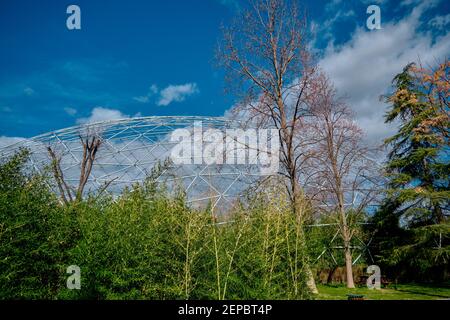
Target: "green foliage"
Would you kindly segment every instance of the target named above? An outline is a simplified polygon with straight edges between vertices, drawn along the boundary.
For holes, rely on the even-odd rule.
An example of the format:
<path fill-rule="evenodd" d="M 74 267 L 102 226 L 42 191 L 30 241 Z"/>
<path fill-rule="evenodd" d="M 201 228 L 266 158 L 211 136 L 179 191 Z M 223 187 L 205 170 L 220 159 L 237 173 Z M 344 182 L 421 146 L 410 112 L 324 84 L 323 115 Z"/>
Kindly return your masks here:
<path fill-rule="evenodd" d="M 314 266 L 317 270 L 334 268 L 345 265 L 344 251 L 342 250 L 343 242 L 342 236 L 339 227 L 339 217 L 338 213 L 328 213 L 328 214 L 313 222 L 311 226 L 307 228 L 308 250 L 310 257 L 314 259 Z M 366 222 L 366 218 L 363 214 L 350 211 L 347 214 L 349 229 L 352 230 L 352 237 L 350 243 L 352 249 L 353 261 L 358 257 L 357 265 L 367 265 L 367 262 L 372 262 L 366 257 L 367 253 L 364 249 L 364 245 L 370 240 L 370 232 L 363 227 L 362 223 Z M 320 259 L 316 260 L 319 255 Z"/>
<path fill-rule="evenodd" d="M 61 290 L 59 298 L 108 299 L 247 299 L 291 298 L 296 299 L 309 297 L 306 287 L 303 267 L 305 255 L 301 248 L 300 226 L 289 212 L 275 213 L 272 207 L 254 209 L 251 213 L 238 209 L 229 217 L 230 223 L 218 223 L 216 217 L 208 210 L 193 210 L 186 207 L 183 193 L 178 193 L 177 197 L 169 197 L 164 190 L 156 189 L 151 185 L 135 186 L 132 191 L 127 191 L 117 200 L 104 198 L 100 201 L 81 203 L 72 209 L 76 212 L 81 238 L 75 247 L 70 250 L 70 264 L 81 266 L 83 283 L 81 291 Z"/>
<path fill-rule="evenodd" d="M 148 194 L 145 188 L 136 187 L 131 191 L 127 191 L 117 200 L 104 198 L 99 201 L 87 201 L 79 204 L 74 208 L 81 236 L 76 246 L 69 252 L 70 263 L 80 266 L 82 273 L 82 291 L 63 290 L 62 297 L 93 299 L 168 299 L 183 298 L 190 288 L 184 290 L 183 260 L 184 256 L 183 246 L 184 226 L 197 223 L 192 220 L 201 218 L 185 208 L 183 199 L 171 199 L 161 194 Z"/>
<path fill-rule="evenodd" d="M 445 110 L 441 107 L 440 100 L 434 98 L 424 83 L 426 78 L 414 64 L 408 64 L 403 71 L 394 78 L 395 92 L 387 98 L 387 102 L 391 103 L 392 107 L 386 115 L 386 122 L 400 121 L 400 127 L 398 133 L 384 142 L 391 147 L 388 159 L 387 168 L 389 182 L 388 198 L 398 200 L 399 209 L 413 221 L 418 220 L 425 224 L 440 223 L 445 219 L 445 210 L 448 210 L 448 200 L 450 196 L 450 182 L 448 173 L 450 168 L 448 156 L 448 116 Z M 424 223 L 425 214 L 427 216 Z"/>
<path fill-rule="evenodd" d="M 49 299 L 53 297 L 58 289 L 61 262 L 63 258 L 67 235 L 63 234 L 65 228 L 58 228 L 65 224 L 66 219 L 58 209 L 58 204 L 55 197 L 49 190 L 42 177 L 34 175 L 26 176 L 22 170 L 30 152 L 23 150 L 0 165 L 0 298 L 29 299 Z"/>
<path fill-rule="evenodd" d="M 396 277 L 417 280 L 442 280 L 448 277 L 449 269 L 450 236 L 448 219 L 450 192 L 450 182 L 448 173 L 450 168 L 448 153 L 449 149 L 448 130 L 449 126 L 448 113 L 448 82 L 441 79 L 448 79 L 448 61 L 433 71 L 424 70 L 413 64 L 406 66 L 403 71 L 394 78 L 395 92 L 386 100 L 393 105 L 386 116 L 386 122 L 398 121 L 400 125 L 398 133 L 386 140 L 385 144 L 391 147 L 386 168 L 389 183 L 385 202 L 373 218 L 378 239 L 376 253 L 384 268 Z"/>
<path fill-rule="evenodd" d="M 218 249 L 220 279 L 218 279 L 221 298 L 242 299 L 303 299 L 311 297 L 306 287 L 306 268 L 308 261 L 303 225 L 299 220 L 286 206 L 282 199 L 272 202 L 265 201 L 260 197 L 256 197 L 254 205 L 251 210 L 236 210 L 231 217 L 232 223 L 216 228 L 214 235 L 218 238 Z"/>
<path fill-rule="evenodd" d="M 279 203 L 271 203 L 256 199 L 251 209 L 235 208 L 226 219 L 227 223 L 220 222 L 211 209 L 197 210 L 187 207 L 183 192 L 169 193 L 154 181 L 162 167 L 157 167 L 144 183 L 125 190 L 119 197 L 92 195 L 87 199 L 67 204 L 62 204 L 47 186 L 49 179 L 35 175 L 26 176 L 22 173 L 29 153 L 24 150 L 0 166 L 0 298 L 5 299 L 237 299 L 301 299 L 310 297 L 306 284 L 305 269 L 307 258 L 302 224 L 286 206 L 286 201 L 279 199 Z M 75 264 L 81 268 L 81 290 L 68 290 L 66 268 Z"/>

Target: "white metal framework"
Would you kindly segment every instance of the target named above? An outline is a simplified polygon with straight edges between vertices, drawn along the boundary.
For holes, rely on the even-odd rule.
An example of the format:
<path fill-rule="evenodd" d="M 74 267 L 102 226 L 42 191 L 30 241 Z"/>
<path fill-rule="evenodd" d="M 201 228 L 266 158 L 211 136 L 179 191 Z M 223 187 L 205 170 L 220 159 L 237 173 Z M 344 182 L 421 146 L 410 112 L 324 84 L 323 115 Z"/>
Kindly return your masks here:
<path fill-rule="evenodd" d="M 200 117 L 188 116 L 182 117 L 169 116 L 165 117 L 146 117 L 106 121 L 76 126 L 47 133 L 13 144 L 0 150 L 0 154 L 2 158 L 10 156 L 20 148 L 28 148 L 31 152 L 30 164 L 33 169 L 41 173 L 50 166 L 52 160 L 46 147 L 51 147 L 61 160 L 61 169 L 65 180 L 73 189 L 78 185 L 83 148 L 79 137 L 97 136 L 101 141 L 101 145 L 98 151 L 89 180 L 85 189 L 85 194 L 98 190 L 108 183 L 108 191 L 114 194 L 118 194 L 127 186 L 143 181 L 146 176 L 150 174 L 155 164 L 163 162 L 169 158 L 171 149 L 176 142 L 170 142 L 170 133 L 179 128 L 192 128 L 196 122 L 201 121 L 203 131 L 210 128 L 222 130 L 236 128 L 238 124 L 233 121 L 217 117 Z M 185 188 L 189 203 L 196 203 L 202 205 L 209 203 L 214 207 L 229 207 L 240 193 L 253 181 L 259 178 L 257 171 L 249 165 L 235 164 L 215 164 L 209 165 L 203 164 L 172 165 L 162 173 L 158 179 L 170 183 L 175 182 Z"/>
<path fill-rule="evenodd" d="M 99 138 L 101 142 L 84 194 L 95 192 L 107 185 L 107 191 L 114 195 L 120 194 L 124 188 L 143 181 L 152 171 L 155 165 L 168 159 L 172 148 L 176 142 L 170 141 L 170 135 L 174 130 L 183 128 L 192 129 L 196 123 L 201 122 L 203 131 L 210 129 L 228 130 L 241 127 L 238 122 L 220 117 L 169 116 L 165 117 L 145 117 L 106 121 L 81 125 L 50 132 L 0 148 L 0 159 L 9 157 L 22 148 L 30 149 L 30 168 L 40 173 L 50 169 L 52 160 L 47 149 L 50 146 L 59 158 L 64 179 L 74 190 L 79 182 L 83 145 L 79 139 L 94 136 Z M 253 183 L 262 177 L 257 165 L 241 164 L 203 164 L 171 164 L 160 173 L 157 180 L 173 186 L 173 182 L 185 189 L 189 203 L 196 206 L 204 206 L 208 204 L 218 211 L 227 210 L 242 193 Z M 343 248 L 334 244 L 339 232 L 338 224 L 315 224 L 307 227 L 336 227 L 333 238 L 316 259 L 316 262 L 328 251 L 335 262 L 333 250 Z M 360 251 L 353 263 L 357 262 L 366 251 L 373 261 L 369 248 L 372 238 L 366 243 L 359 238 L 360 245 L 352 249 Z M 355 195 L 347 206 L 355 206 L 356 199 Z M 233 221 L 222 222 L 231 224 Z M 53 186 L 56 193 L 57 188 Z"/>

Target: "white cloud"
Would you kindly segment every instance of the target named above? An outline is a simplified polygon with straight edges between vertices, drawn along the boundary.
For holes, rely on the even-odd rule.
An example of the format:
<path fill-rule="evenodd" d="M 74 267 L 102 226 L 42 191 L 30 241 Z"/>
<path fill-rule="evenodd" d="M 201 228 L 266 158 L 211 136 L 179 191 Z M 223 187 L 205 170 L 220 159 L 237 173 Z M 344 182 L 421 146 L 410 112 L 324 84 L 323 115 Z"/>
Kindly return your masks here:
<path fill-rule="evenodd" d="M 448 14 L 444 16 L 437 16 L 432 19 L 429 21 L 429 25 L 438 29 L 444 29 L 450 22 L 450 14 Z"/>
<path fill-rule="evenodd" d="M 95 107 L 91 112 L 90 116 L 86 118 L 81 118 L 77 119 L 77 123 L 80 124 L 93 123 L 102 121 L 115 120 L 120 119 L 129 118 L 129 116 L 124 114 L 120 111 L 115 109 L 110 109 L 102 107 Z"/>
<path fill-rule="evenodd" d="M 24 93 L 29 96 L 33 95 L 35 92 L 32 88 L 28 87 L 27 86 L 24 90 Z"/>
<path fill-rule="evenodd" d="M 198 88 L 196 83 L 188 83 L 181 85 L 170 85 L 160 91 L 159 96 L 159 100 L 157 101 L 157 105 L 162 106 L 166 106 L 173 102 L 182 102 L 188 97 L 199 92 Z"/>
<path fill-rule="evenodd" d="M 148 96 L 136 96 L 138 97 L 133 97 L 134 100 L 141 103 L 148 103 L 150 99 L 149 98 Z"/>
<path fill-rule="evenodd" d="M 142 96 L 133 97 L 134 100 L 139 102 L 142 103 L 149 103 L 150 101 L 150 97 L 157 94 L 159 91 L 158 87 L 154 84 L 152 84 L 149 89 L 148 93 L 146 95 Z"/>
<path fill-rule="evenodd" d="M 334 15 L 323 21 L 319 23 L 312 21 L 311 26 L 311 31 L 315 34 L 320 35 L 324 40 L 333 39 L 334 42 L 334 37 L 333 32 L 335 23 L 345 21 L 351 18 L 356 16 L 356 13 L 352 10 L 347 10 L 345 11 L 341 9 L 337 9 L 339 2 L 336 3 L 332 2 L 327 5 L 325 10 L 329 13 L 334 13 Z"/>
<path fill-rule="evenodd" d="M 68 115 L 73 116 L 76 114 L 77 114 L 77 110 L 75 108 L 69 107 L 65 107 L 64 110 Z"/>
<path fill-rule="evenodd" d="M 445 58 L 450 53 L 450 31 L 433 42 L 430 32 L 419 32 L 420 16 L 434 4 L 429 2 L 415 7 L 411 14 L 398 22 L 394 23 L 384 23 L 381 30 L 370 31 L 362 28 L 356 30 L 351 40 L 340 47 L 336 48 L 331 44 L 327 50 L 320 64 L 334 82 L 340 94 L 348 95 L 350 106 L 354 109 L 360 126 L 366 131 L 369 141 L 380 144 L 385 137 L 393 132 L 394 128 L 385 125 L 383 116 L 388 106 L 379 100 L 381 95 L 386 93 L 395 74 L 399 73 L 405 65 L 419 59 L 425 64 L 432 64 Z"/>
<path fill-rule="evenodd" d="M 157 94 L 159 90 L 157 86 L 158 85 L 152 84 L 149 89 L 149 94 L 152 95 Z"/>
<path fill-rule="evenodd" d="M 333 1 L 329 1 L 325 6 L 325 11 L 335 11 L 337 6 L 337 5 L 341 5 L 342 1 L 343 0 L 331 0 Z"/>
<path fill-rule="evenodd" d="M 160 90 L 157 85 L 154 84 L 150 86 L 148 91 L 146 95 L 133 97 L 133 101 L 134 100 L 140 103 L 148 103 L 152 100 L 151 98 L 156 95 L 156 104 L 159 106 L 166 106 L 174 102 L 182 102 L 188 97 L 199 92 L 198 87 L 196 83 L 188 83 L 180 85 L 170 85 Z"/>
<path fill-rule="evenodd" d="M 419 4 L 419 2 L 422 0 L 403 0 L 402 2 L 401 0 L 400 6 L 409 6 Z"/>

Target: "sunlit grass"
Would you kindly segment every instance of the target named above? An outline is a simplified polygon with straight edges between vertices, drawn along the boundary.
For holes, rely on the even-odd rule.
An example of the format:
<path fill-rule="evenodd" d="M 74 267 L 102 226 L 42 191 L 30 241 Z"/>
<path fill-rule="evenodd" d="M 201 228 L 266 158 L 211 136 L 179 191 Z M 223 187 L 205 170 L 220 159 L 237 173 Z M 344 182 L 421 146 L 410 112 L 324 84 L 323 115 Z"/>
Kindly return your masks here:
<path fill-rule="evenodd" d="M 398 284 L 395 289 L 394 284 L 387 288 L 383 288 L 379 290 L 371 290 L 366 287 L 360 287 L 353 289 L 349 289 L 342 285 L 318 285 L 319 292 L 318 299 L 321 300 L 348 300 L 347 294 L 359 294 L 364 295 L 365 300 L 429 300 L 450 299 L 450 285 L 435 286 L 416 284 Z"/>

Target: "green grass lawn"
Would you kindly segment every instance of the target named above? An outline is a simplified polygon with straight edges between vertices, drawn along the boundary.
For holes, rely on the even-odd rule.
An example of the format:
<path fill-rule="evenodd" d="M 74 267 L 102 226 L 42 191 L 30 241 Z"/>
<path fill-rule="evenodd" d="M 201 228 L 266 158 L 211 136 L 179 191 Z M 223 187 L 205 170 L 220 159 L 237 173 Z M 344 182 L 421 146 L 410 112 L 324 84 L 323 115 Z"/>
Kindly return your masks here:
<path fill-rule="evenodd" d="M 387 288 L 383 288 L 379 290 L 371 290 L 366 287 L 360 287 L 353 289 L 349 289 L 342 285 L 318 285 L 319 294 L 318 297 L 319 300 L 347 300 L 347 294 L 363 294 L 367 300 L 431 300 L 450 299 L 450 286 L 437 286 L 413 284 L 398 284 L 395 289 L 393 285 Z"/>

